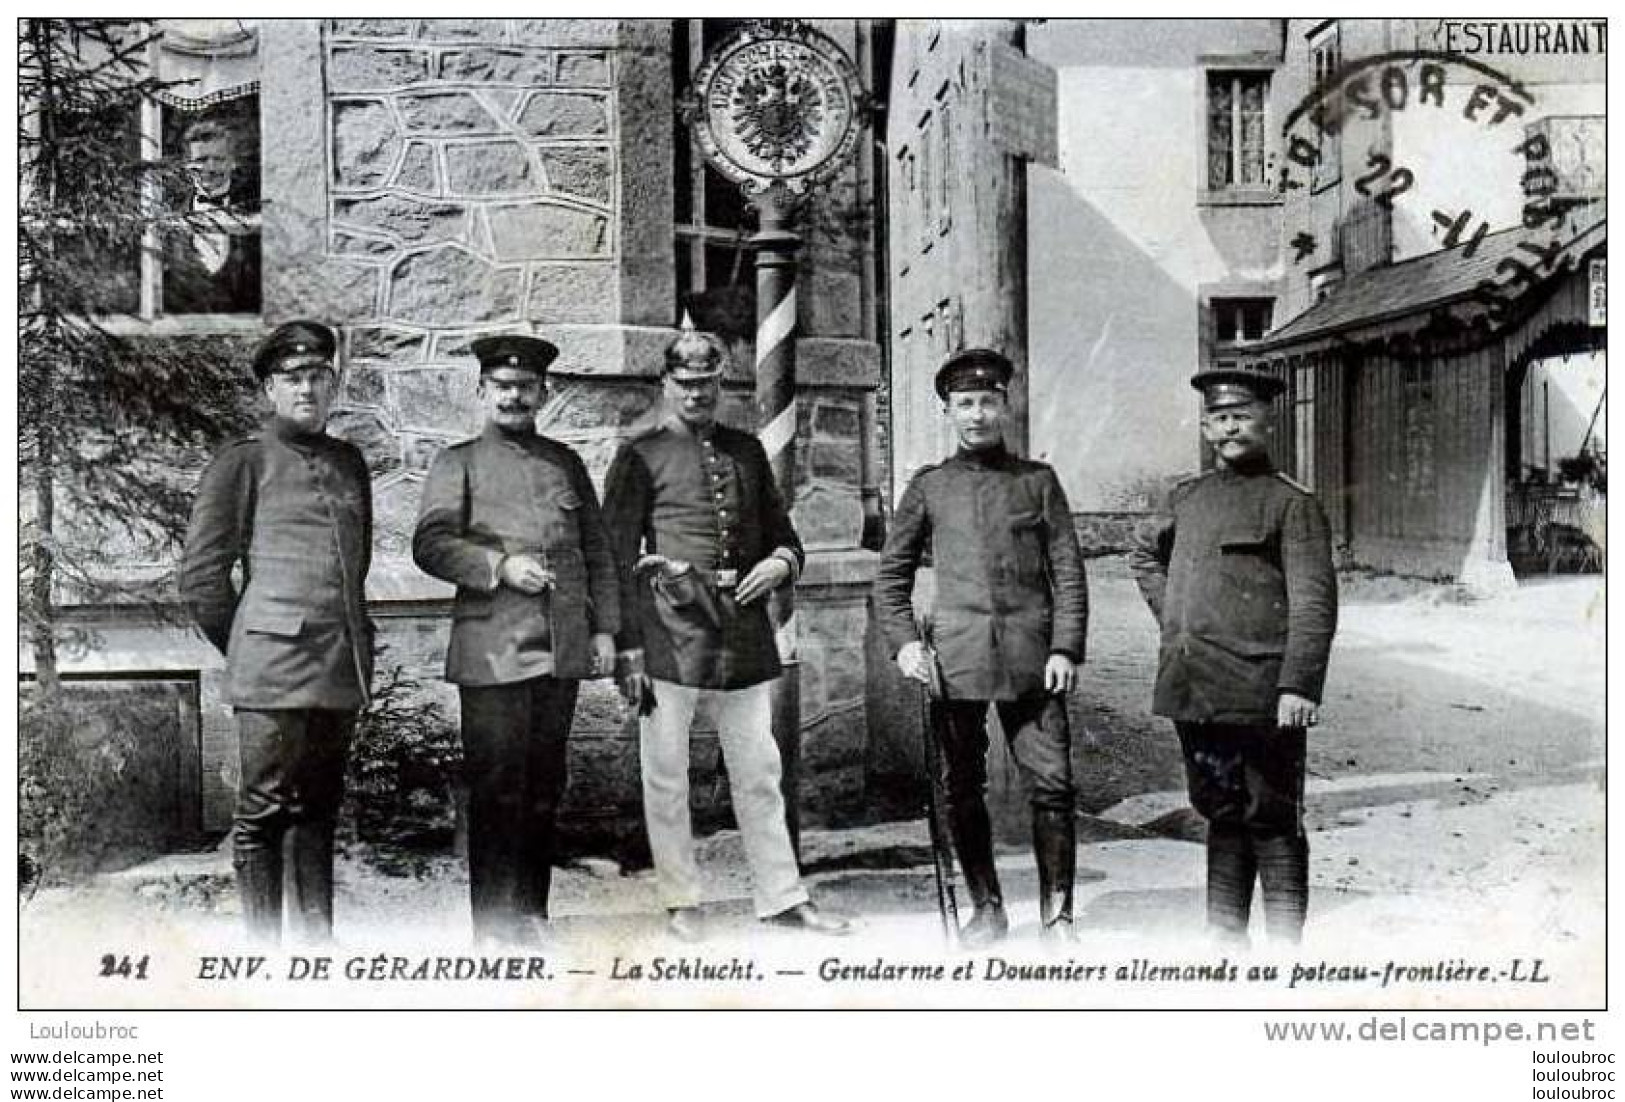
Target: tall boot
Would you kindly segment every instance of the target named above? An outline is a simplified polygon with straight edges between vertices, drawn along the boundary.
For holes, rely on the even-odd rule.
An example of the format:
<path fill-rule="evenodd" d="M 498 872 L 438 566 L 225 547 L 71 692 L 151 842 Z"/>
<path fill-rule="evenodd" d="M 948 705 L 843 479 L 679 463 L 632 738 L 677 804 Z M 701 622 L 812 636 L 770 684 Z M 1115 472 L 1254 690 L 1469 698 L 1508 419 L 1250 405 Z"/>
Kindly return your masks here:
<path fill-rule="evenodd" d="M 233 863 L 241 910 L 247 934 L 251 940 L 268 946 L 280 944 L 282 929 L 282 883 L 283 865 L 280 853 L 274 849 L 259 848 L 247 849 L 237 848 L 234 853 Z"/>
<path fill-rule="evenodd" d="M 1246 945 L 1255 877 L 1258 873 L 1258 860 L 1255 855 L 1252 837 L 1245 828 L 1210 822 L 1206 847 L 1207 871 L 1206 904 L 1208 927 L 1224 940 Z"/>
<path fill-rule="evenodd" d="M 1308 895 L 1308 840 L 1300 835 L 1268 835 L 1253 838 L 1253 843 L 1257 856 L 1267 935 L 1271 940 L 1289 944 L 1300 943 L 1306 918 Z"/>
<path fill-rule="evenodd" d="M 1076 850 L 1076 829 L 1074 813 L 1069 809 L 1035 809 L 1033 813 L 1033 843 L 1038 874 L 1040 914 L 1044 934 L 1070 936 L 1072 927 Z"/>
<path fill-rule="evenodd" d="M 994 856 L 991 825 L 984 801 L 980 797 L 966 801 L 952 810 L 951 823 L 956 854 L 974 909 L 973 918 L 960 930 L 960 943 L 968 948 L 975 948 L 999 940 L 1008 930 Z"/>
<path fill-rule="evenodd" d="M 289 922 L 294 937 L 300 944 L 323 944 L 332 941 L 334 875 L 334 825 L 332 821 L 307 821 L 291 824 L 285 838 L 292 875 Z"/>

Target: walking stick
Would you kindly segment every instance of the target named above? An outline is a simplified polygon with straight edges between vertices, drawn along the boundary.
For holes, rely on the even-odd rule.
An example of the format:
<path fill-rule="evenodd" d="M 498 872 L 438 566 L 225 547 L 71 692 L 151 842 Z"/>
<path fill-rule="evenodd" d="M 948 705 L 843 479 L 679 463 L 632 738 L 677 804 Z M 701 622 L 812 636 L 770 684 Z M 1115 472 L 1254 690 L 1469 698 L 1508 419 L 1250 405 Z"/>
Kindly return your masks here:
<path fill-rule="evenodd" d="M 930 680 L 921 693 L 925 766 L 928 778 L 928 831 L 932 851 L 938 906 L 945 940 L 951 946 L 956 943 L 959 929 L 954 859 L 948 813 L 946 758 L 941 745 L 947 719 L 945 688 L 939 663 L 927 632 L 924 642 Z"/>

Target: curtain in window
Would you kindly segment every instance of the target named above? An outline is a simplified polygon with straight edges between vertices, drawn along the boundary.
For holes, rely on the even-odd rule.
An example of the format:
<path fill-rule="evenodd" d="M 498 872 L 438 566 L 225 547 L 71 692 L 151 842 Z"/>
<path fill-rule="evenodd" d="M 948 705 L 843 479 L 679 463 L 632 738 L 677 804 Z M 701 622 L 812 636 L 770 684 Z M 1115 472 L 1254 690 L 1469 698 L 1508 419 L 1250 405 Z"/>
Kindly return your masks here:
<path fill-rule="evenodd" d="M 1208 115 L 1208 141 L 1209 187 L 1216 189 L 1232 186 L 1234 180 L 1231 155 L 1232 151 L 1234 105 L 1231 77 L 1227 74 L 1214 74 L 1209 76 Z"/>
<path fill-rule="evenodd" d="M 1241 92 L 1239 159 L 1239 179 L 1234 182 L 1246 185 L 1262 185 L 1265 181 L 1265 114 L 1264 110 L 1266 82 L 1263 77 L 1256 75 L 1240 78 Z"/>

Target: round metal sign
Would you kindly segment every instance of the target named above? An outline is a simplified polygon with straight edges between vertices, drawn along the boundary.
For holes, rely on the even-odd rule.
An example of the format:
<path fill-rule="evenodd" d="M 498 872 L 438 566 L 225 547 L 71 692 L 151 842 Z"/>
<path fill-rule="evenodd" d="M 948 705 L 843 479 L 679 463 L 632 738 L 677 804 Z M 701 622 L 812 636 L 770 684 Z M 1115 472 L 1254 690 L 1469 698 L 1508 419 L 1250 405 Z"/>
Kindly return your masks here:
<path fill-rule="evenodd" d="M 748 193 L 758 194 L 777 182 L 797 194 L 835 174 L 855 149 L 859 132 L 860 81 L 854 66 L 840 47 L 826 36 L 799 20 L 762 20 L 745 25 L 707 56 L 696 74 L 690 109 L 695 135 L 707 159 L 727 177 L 742 185 Z"/>

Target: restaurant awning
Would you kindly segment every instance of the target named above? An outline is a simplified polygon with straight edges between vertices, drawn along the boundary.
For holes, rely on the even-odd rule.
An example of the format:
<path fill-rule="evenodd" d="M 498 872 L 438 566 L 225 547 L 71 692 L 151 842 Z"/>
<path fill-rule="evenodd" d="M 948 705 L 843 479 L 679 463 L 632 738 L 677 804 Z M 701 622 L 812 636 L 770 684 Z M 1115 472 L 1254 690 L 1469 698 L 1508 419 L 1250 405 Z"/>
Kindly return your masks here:
<path fill-rule="evenodd" d="M 1328 345 L 1375 339 L 1440 339 L 1487 338 L 1511 328 L 1555 281 L 1590 255 L 1601 255 L 1606 246 L 1606 214 L 1600 202 L 1572 210 L 1561 227 L 1511 228 L 1456 247 L 1358 273 L 1339 284 L 1328 296 L 1249 347 L 1249 358 L 1304 352 Z"/>

